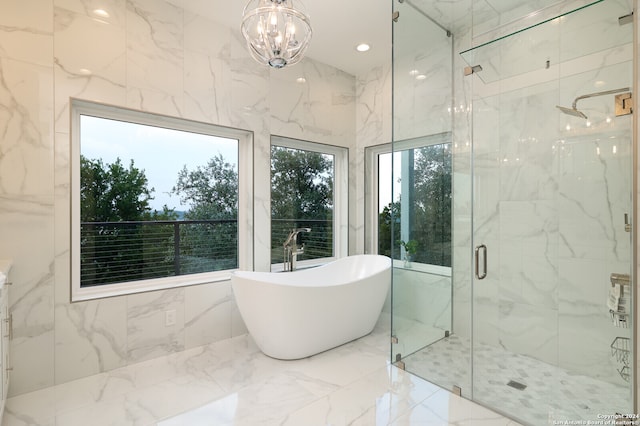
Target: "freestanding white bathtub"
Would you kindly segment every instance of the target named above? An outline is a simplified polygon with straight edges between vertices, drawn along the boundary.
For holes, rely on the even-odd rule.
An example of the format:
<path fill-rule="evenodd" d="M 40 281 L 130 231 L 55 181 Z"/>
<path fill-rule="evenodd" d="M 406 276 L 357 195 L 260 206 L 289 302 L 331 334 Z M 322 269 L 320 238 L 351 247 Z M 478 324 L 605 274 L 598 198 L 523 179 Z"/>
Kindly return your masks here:
<path fill-rule="evenodd" d="M 237 271 L 232 274 L 231 282 L 236 301 L 243 319 L 251 335 L 260 349 L 267 355 L 274 358 L 288 360 L 304 358 L 330 349 L 369 334 L 373 329 L 380 315 L 391 281 L 391 262 L 388 257 L 375 255 L 356 255 L 339 259 L 319 267 L 279 273 Z"/>

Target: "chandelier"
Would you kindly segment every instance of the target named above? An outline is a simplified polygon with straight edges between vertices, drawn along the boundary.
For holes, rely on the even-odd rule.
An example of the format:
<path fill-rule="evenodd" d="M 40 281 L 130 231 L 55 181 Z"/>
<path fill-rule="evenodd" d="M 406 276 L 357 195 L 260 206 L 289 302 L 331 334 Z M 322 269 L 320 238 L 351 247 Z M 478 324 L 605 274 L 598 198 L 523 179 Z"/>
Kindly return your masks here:
<path fill-rule="evenodd" d="M 312 35 L 312 31 L 308 16 L 300 9 L 301 3 L 296 1 L 298 9 L 294 8 L 293 0 L 249 0 L 244 9 L 241 30 L 253 58 L 259 62 L 275 68 L 282 68 L 287 65 L 293 65 L 301 60 L 309 44 Z"/>

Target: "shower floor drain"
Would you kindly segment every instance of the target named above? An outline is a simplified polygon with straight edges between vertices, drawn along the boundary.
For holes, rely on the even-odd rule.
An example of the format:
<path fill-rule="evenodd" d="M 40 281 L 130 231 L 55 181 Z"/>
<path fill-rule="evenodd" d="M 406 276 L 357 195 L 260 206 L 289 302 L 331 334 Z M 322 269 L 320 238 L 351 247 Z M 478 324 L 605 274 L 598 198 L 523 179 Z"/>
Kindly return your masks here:
<path fill-rule="evenodd" d="M 528 386 L 512 380 L 508 382 L 507 385 L 521 391 L 525 389 Z"/>

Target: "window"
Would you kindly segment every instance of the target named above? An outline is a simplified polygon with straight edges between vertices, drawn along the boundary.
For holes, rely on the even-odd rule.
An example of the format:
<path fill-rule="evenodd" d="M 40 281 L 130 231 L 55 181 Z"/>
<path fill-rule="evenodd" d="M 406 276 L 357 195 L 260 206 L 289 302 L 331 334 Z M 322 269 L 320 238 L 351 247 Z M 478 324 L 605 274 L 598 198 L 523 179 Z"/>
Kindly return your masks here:
<path fill-rule="evenodd" d="M 304 253 L 298 256 L 299 265 L 322 259 L 335 258 L 346 254 L 346 226 L 347 222 L 346 209 L 347 149 L 331 146 L 277 137 L 272 137 L 271 156 L 271 264 L 282 264 L 284 256 L 283 245 L 290 231 L 299 228 L 308 228 L 312 231 L 298 234 L 299 245 L 304 244 Z"/>
<path fill-rule="evenodd" d="M 447 267 L 451 267 L 451 182 L 452 178 L 450 133 L 446 133 L 394 143 L 393 153 L 390 144 L 367 148 L 367 169 L 371 171 L 367 191 L 370 201 L 368 205 L 367 226 L 377 229 L 375 236 L 368 243 L 369 250 L 398 259 L 404 259 L 410 256 L 412 262 L 423 264 Z"/>
<path fill-rule="evenodd" d="M 251 183 L 249 164 L 251 139 L 249 133 L 195 122 L 76 100 L 72 100 L 72 300 L 82 300 L 227 279 L 229 271 L 250 264 L 250 238 L 241 237 L 248 231 L 242 227 L 252 215 L 238 206 L 245 206 Z"/>

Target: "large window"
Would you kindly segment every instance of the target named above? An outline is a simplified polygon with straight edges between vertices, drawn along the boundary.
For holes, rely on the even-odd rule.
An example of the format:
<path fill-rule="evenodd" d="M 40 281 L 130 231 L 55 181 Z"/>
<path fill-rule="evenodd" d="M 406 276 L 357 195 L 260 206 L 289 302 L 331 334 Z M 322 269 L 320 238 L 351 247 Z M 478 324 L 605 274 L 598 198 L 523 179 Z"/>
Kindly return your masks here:
<path fill-rule="evenodd" d="M 452 180 L 451 157 L 451 145 L 448 133 L 394 143 L 393 153 L 390 144 L 369 148 L 367 158 L 368 169 L 374 172 L 371 177 L 375 182 L 370 183 L 368 192 L 372 198 L 369 208 L 368 224 L 378 231 L 376 237 L 369 242 L 370 250 L 398 259 L 409 259 L 415 263 L 447 267 L 451 267 L 451 184 Z"/>
<path fill-rule="evenodd" d="M 189 121 L 79 101 L 72 101 L 73 135 L 72 141 L 73 167 L 73 239 L 72 243 L 73 299 L 78 300 L 205 282 L 227 278 L 229 270 L 238 268 L 241 262 L 249 261 L 240 254 L 247 250 L 242 241 L 239 217 L 248 215 L 240 209 L 241 187 L 247 183 L 241 173 L 247 173 L 242 153 L 249 154 L 247 133 Z"/>
<path fill-rule="evenodd" d="M 284 256 L 283 244 L 291 230 L 301 228 L 310 229 L 310 232 L 301 232 L 298 236 L 298 246 L 304 245 L 304 252 L 297 257 L 300 262 L 338 257 L 346 253 L 346 214 L 346 179 L 347 149 L 278 137 L 273 137 L 271 151 L 271 264 L 282 264 Z"/>

